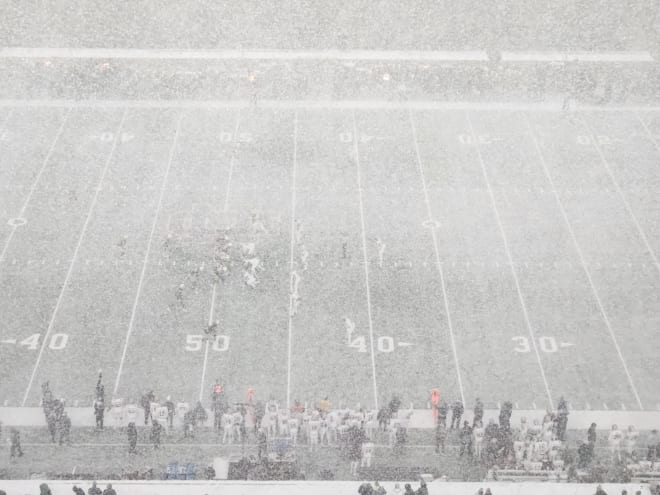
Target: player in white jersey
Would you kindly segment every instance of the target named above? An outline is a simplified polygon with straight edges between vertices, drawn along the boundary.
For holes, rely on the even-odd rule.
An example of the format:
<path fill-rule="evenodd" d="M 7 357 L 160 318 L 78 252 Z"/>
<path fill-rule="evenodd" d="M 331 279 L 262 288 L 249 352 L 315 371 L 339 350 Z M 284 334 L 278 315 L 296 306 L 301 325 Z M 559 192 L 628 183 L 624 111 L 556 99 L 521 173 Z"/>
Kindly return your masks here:
<path fill-rule="evenodd" d="M 244 268 L 252 274 L 256 276 L 257 273 L 264 270 L 263 265 L 258 257 L 252 257 L 244 261 Z"/>
<path fill-rule="evenodd" d="M 259 282 L 255 275 L 252 273 L 248 271 L 244 270 L 243 274 L 243 278 L 246 285 L 251 288 L 255 289 Z"/>
<path fill-rule="evenodd" d="M 300 255 L 301 263 L 303 271 L 306 271 L 308 267 L 308 263 L 309 253 L 305 245 L 306 244 L 302 244 L 300 250 Z"/>
<path fill-rule="evenodd" d="M 255 245 L 254 241 L 249 243 L 245 243 L 241 244 L 241 252 L 243 257 L 246 258 L 253 257 L 255 254 Z"/>
<path fill-rule="evenodd" d="M 384 254 L 386 247 L 385 243 L 378 237 L 377 239 L 376 237 L 376 244 L 378 255 L 378 264 L 379 268 L 383 268 L 383 262 Z"/>
<path fill-rule="evenodd" d="M 625 447 L 627 455 L 632 457 L 636 447 L 639 436 L 639 433 L 632 424 L 631 424 L 626 432 L 625 439 Z"/>
<path fill-rule="evenodd" d="M 312 452 L 318 449 L 319 437 L 321 422 L 319 417 L 312 417 L 309 423 L 309 448 L 311 452 Z"/>
<path fill-rule="evenodd" d="M 233 443 L 233 419 L 232 414 L 227 412 L 222 415 L 223 434 L 222 443 L 225 444 Z"/>
<path fill-rule="evenodd" d="M 262 233 L 267 234 L 268 232 L 261 218 L 261 214 L 256 210 L 252 212 L 251 221 L 252 219 L 252 228 L 255 233 Z"/>
<path fill-rule="evenodd" d="M 482 455 L 484 438 L 485 436 L 485 429 L 482 422 L 478 421 L 473 430 L 474 446 L 474 456 L 478 459 L 480 459 Z"/>
<path fill-rule="evenodd" d="M 297 443 L 298 432 L 299 426 L 299 419 L 293 416 L 289 418 L 288 423 L 288 427 L 290 438 L 291 438 L 294 445 L 298 444 Z"/>
<path fill-rule="evenodd" d="M 346 317 L 345 316 L 344 321 L 345 326 L 347 341 L 347 343 L 349 346 L 352 340 L 352 335 L 355 329 L 355 324 L 350 318 Z"/>

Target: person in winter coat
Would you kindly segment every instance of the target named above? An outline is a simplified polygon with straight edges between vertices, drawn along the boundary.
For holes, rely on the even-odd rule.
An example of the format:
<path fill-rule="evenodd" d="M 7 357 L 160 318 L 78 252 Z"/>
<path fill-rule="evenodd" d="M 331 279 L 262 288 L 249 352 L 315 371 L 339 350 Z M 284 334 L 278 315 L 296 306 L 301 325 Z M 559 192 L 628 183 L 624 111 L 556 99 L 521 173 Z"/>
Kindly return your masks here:
<path fill-rule="evenodd" d="M 136 448 L 138 436 L 137 430 L 136 426 L 134 422 L 129 422 L 127 430 L 127 434 L 129 446 L 129 451 L 128 449 L 129 454 L 137 454 Z"/>
<path fill-rule="evenodd" d="M 92 485 L 88 490 L 88 495 L 102 495 L 102 491 L 101 490 L 97 485 L 96 481 L 93 481 Z"/>
<path fill-rule="evenodd" d="M 450 429 L 453 429 L 455 426 L 458 430 L 460 427 L 460 423 L 464 410 L 463 404 L 460 400 L 456 400 L 452 406 L 452 416 Z"/>
<path fill-rule="evenodd" d="M 161 437 L 163 428 L 158 421 L 152 419 L 151 441 L 152 441 L 155 449 L 159 449 L 161 442 Z"/>
<path fill-rule="evenodd" d="M 117 495 L 116 491 L 113 489 L 112 484 L 108 484 L 105 490 L 104 489 L 102 495 Z"/>
<path fill-rule="evenodd" d="M 85 491 L 81 488 L 75 485 L 74 485 L 72 489 L 75 495 L 85 495 Z"/>
<path fill-rule="evenodd" d="M 42 483 L 39 488 L 40 488 L 40 495 L 52 495 L 52 493 L 49 487 L 46 483 Z"/>
<path fill-rule="evenodd" d="M 460 431 L 460 447 L 459 456 L 463 457 L 463 454 L 467 454 L 468 456 L 472 456 L 472 429 L 470 426 L 468 421 L 464 421 L 463 427 Z"/>

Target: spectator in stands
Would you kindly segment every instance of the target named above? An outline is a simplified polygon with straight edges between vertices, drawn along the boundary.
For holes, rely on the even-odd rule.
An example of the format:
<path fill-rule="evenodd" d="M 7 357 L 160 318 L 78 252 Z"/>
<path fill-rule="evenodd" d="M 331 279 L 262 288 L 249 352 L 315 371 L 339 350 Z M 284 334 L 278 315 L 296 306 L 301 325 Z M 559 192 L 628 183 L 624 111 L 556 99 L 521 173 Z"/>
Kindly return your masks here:
<path fill-rule="evenodd" d="M 10 428 L 10 458 L 20 457 L 24 454 L 21 447 L 20 432 L 15 428 Z"/>
<path fill-rule="evenodd" d="M 610 433 L 608 437 L 608 443 L 610 450 L 611 457 L 611 461 L 617 460 L 619 463 L 621 460 L 621 449 L 622 433 L 616 425 L 612 425 Z"/>
<path fill-rule="evenodd" d="M 468 421 L 464 421 L 463 427 L 460 431 L 460 447 L 459 456 L 461 457 L 466 453 L 470 458 L 472 455 L 472 429 L 470 426 Z M 453 424 L 453 417 L 452 422 Z"/>
<path fill-rule="evenodd" d="M 456 400 L 452 406 L 452 417 L 451 422 L 450 429 L 454 429 L 454 427 L 458 429 L 460 428 L 460 423 L 462 415 L 464 411 L 464 407 L 462 402 L 460 400 Z"/>
<path fill-rule="evenodd" d="M 103 401 L 96 399 L 93 404 L 94 411 L 96 424 L 96 428 L 103 431 L 104 415 L 105 407 Z"/>
<path fill-rule="evenodd" d="M 374 495 L 385 495 L 388 493 L 387 492 L 384 487 L 383 487 L 380 485 L 378 480 L 376 480 L 374 484 Z"/>
<path fill-rule="evenodd" d="M 595 495 L 607 495 L 607 494 L 603 489 L 601 485 L 598 485 L 596 489 Z"/>
<path fill-rule="evenodd" d="M 655 462 L 657 458 L 657 448 L 659 441 L 658 431 L 655 429 L 653 429 L 647 438 L 646 444 L 647 448 L 647 460 L 651 462 Z"/>
<path fill-rule="evenodd" d="M 216 476 L 216 474 L 215 470 L 212 465 L 208 465 L 205 470 L 204 474 L 204 478 L 207 480 L 214 480 Z"/>
<path fill-rule="evenodd" d="M 163 428 L 157 420 L 152 419 L 151 441 L 152 441 L 154 445 L 154 449 L 159 449 L 161 444 L 161 437 Z"/>
<path fill-rule="evenodd" d="M 60 419 L 59 426 L 59 445 L 63 445 L 65 442 L 68 446 L 71 442 L 70 439 L 71 421 L 67 413 L 65 411 Z"/>
<path fill-rule="evenodd" d="M 104 490 L 103 491 L 102 495 L 117 495 L 116 491 L 113 489 L 112 484 L 108 483 L 106 489 Z"/>
<path fill-rule="evenodd" d="M 97 487 L 97 482 L 95 481 L 93 481 L 92 485 L 88 490 L 88 495 L 102 495 L 102 493 L 101 489 Z"/>
<path fill-rule="evenodd" d="M 483 422 L 484 406 L 480 398 L 476 398 L 475 404 L 474 408 L 473 421 L 472 427 L 474 428 L 477 424 Z"/>
<path fill-rule="evenodd" d="M 557 438 L 561 441 L 565 441 L 565 435 L 567 427 L 569 411 L 568 410 L 568 405 L 563 396 L 561 396 L 558 404 L 557 413 Z"/>
<path fill-rule="evenodd" d="M 173 427 L 173 420 L 175 413 L 175 411 L 176 407 L 174 403 L 171 399 L 171 396 L 168 395 L 164 404 L 164 405 L 167 409 L 168 414 L 167 415 L 168 426 L 171 430 Z"/>
<path fill-rule="evenodd" d="M 137 452 L 136 448 L 138 435 L 136 426 L 134 422 L 129 422 L 127 429 L 127 433 L 129 446 L 128 453 L 131 454 L 136 454 Z"/>
<path fill-rule="evenodd" d="M 373 488 L 370 483 L 363 483 L 358 487 L 358 491 L 357 489 L 359 495 L 373 495 L 374 492 Z"/>
<path fill-rule="evenodd" d="M 446 420 L 448 412 L 448 407 L 446 401 L 442 400 L 439 405 L 438 408 L 438 423 L 442 423 L 446 428 Z"/>
<path fill-rule="evenodd" d="M 445 446 L 447 435 L 447 430 L 446 425 L 444 421 L 438 421 L 435 431 L 435 450 L 436 454 L 440 453 L 440 449 L 444 454 L 445 450 Z"/>

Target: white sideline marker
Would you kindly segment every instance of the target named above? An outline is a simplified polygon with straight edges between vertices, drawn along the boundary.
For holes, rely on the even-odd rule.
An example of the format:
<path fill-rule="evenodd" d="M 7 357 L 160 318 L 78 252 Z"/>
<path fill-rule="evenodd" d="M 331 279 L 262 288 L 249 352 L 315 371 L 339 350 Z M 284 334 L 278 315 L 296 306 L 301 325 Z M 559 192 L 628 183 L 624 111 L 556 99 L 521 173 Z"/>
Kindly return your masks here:
<path fill-rule="evenodd" d="M 529 62 L 533 63 L 562 62 L 582 62 L 599 63 L 603 62 L 612 63 L 643 63 L 655 62 L 650 52 L 646 51 L 604 51 L 600 52 L 586 51 L 504 51 L 500 53 L 502 62 Z"/>
<path fill-rule="evenodd" d="M 456 50 L 452 51 L 430 50 L 299 50 L 277 49 L 247 50 L 197 49 L 143 49 L 101 48 L 49 48 L 10 47 L 0 49 L 0 59 L 16 58 L 27 59 L 58 58 L 76 59 L 87 58 L 118 59 L 175 60 L 280 60 L 286 61 L 303 60 L 396 61 L 488 61 L 489 57 L 484 50 Z"/>

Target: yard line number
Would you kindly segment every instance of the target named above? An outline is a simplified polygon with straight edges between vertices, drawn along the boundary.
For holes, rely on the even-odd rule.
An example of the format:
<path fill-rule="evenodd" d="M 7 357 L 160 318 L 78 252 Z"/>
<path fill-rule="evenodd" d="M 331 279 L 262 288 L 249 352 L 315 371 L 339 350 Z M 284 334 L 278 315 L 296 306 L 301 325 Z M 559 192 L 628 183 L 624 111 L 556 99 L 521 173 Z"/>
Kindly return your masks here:
<path fill-rule="evenodd" d="M 554 337 L 546 336 L 538 337 L 538 342 L 540 350 L 545 353 L 554 353 L 558 351 L 560 347 Z M 514 347 L 514 351 L 520 353 L 527 353 L 531 351 L 530 341 L 528 337 L 522 336 L 516 336 L 511 339 L 518 344 Z M 560 346 L 562 347 L 567 347 L 567 343 Z"/>
<path fill-rule="evenodd" d="M 188 334 L 186 338 L 186 345 L 185 347 L 186 351 L 194 352 L 201 351 L 203 347 L 205 336 L 198 334 Z M 214 340 L 211 349 L 217 352 L 224 352 L 228 350 L 230 340 L 229 336 L 223 335 L 218 335 Z"/>
<path fill-rule="evenodd" d="M 377 348 L 378 352 L 387 353 L 392 353 L 395 349 L 395 342 L 393 337 L 389 336 L 380 336 L 377 340 Z M 357 349 L 358 352 L 362 353 L 366 353 L 367 351 L 366 339 L 365 336 L 357 336 L 348 343 L 348 347 Z"/>
<path fill-rule="evenodd" d="M 61 350 L 65 348 L 68 342 L 68 334 L 60 333 L 56 333 L 51 336 L 50 340 L 48 345 L 49 349 L 56 350 Z M 29 350 L 37 350 L 39 346 L 41 334 L 33 334 L 19 342 L 18 345 L 26 347 Z"/>

